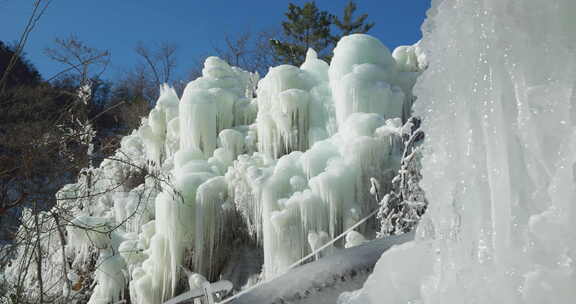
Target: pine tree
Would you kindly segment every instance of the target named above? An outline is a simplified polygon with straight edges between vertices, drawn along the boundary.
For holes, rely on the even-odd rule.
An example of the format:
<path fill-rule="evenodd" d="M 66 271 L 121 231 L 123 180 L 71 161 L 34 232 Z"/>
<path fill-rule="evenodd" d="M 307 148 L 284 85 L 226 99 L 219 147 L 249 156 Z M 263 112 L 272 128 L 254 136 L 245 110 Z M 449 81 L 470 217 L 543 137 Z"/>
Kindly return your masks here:
<path fill-rule="evenodd" d="M 289 21 L 282 22 L 283 31 L 287 41 L 281 41 L 274 39 L 270 41 L 278 61 L 298 66 L 304 62 L 308 48 L 312 48 L 318 53 L 320 58 L 329 59 L 329 54 L 334 38 L 331 34 L 330 28 L 332 24 L 333 16 L 327 12 L 319 10 L 314 2 L 308 2 L 302 7 L 289 3 L 289 11 L 285 14 Z"/>
<path fill-rule="evenodd" d="M 335 44 L 341 38 L 348 35 L 356 33 L 366 33 L 374 26 L 374 22 L 364 24 L 369 14 L 363 14 L 359 17 L 353 20 L 353 15 L 357 8 L 356 4 L 350 0 L 344 10 L 344 15 L 341 21 L 336 16 L 334 19 L 334 24 L 341 30 L 341 34 L 335 38 Z"/>

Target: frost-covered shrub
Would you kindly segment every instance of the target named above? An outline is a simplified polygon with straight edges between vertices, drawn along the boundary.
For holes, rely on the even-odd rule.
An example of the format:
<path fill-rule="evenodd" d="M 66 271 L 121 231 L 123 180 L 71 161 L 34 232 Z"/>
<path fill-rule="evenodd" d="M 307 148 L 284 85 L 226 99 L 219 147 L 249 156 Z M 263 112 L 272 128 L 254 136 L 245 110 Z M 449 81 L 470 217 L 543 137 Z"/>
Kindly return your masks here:
<path fill-rule="evenodd" d="M 421 172 L 420 157 L 421 159 L 420 144 L 424 138 L 424 134 L 420 127 L 421 122 L 419 118 L 411 117 L 403 128 L 403 133 L 402 137 L 404 145 L 404 151 L 402 157 L 400 169 L 392 181 L 392 190 L 383 197 L 380 203 L 380 209 L 377 215 L 381 226 L 378 236 L 381 237 L 385 236 L 405 233 L 410 231 L 414 228 L 425 211 L 427 207 L 427 202 L 424 191 L 420 188 L 419 183 L 422 177 Z"/>

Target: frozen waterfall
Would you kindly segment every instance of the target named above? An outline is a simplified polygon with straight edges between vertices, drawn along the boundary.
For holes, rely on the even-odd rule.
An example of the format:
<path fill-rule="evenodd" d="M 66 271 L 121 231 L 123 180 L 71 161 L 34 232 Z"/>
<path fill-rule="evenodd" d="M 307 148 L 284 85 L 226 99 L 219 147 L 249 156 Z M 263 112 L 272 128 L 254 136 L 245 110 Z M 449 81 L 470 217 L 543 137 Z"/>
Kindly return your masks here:
<path fill-rule="evenodd" d="M 293 264 L 342 233 L 377 208 L 379 204 L 370 192 L 371 180 L 381 185 L 384 192 L 399 168 L 402 149 L 403 123 L 414 99 L 411 88 L 427 62 L 419 44 L 401 47 L 391 53 L 380 41 L 368 35 L 355 34 L 340 39 L 331 65 L 319 59 L 313 49 L 308 50 L 306 61 L 299 67 L 287 65 L 272 67 L 264 78 L 232 66 L 217 57 L 206 58 L 201 77 L 189 83 L 180 98 L 172 88 L 163 85 L 155 107 L 134 132 L 122 139 L 120 149 L 97 168 L 84 170 L 77 183 L 63 187 L 58 194 L 58 207 L 70 210 L 64 219 L 70 224 L 65 248 L 50 240 L 62 238 L 54 228 L 39 241 L 55 263 L 42 265 L 51 273 L 55 290 L 73 298 L 81 292 L 89 295 L 91 304 L 116 302 L 129 297 L 132 303 L 145 304 L 160 303 L 189 288 L 188 277 L 205 277 L 209 280 L 230 279 L 238 289 L 260 280 L 267 280 L 283 273 Z M 374 236 L 378 228 L 375 219 L 371 219 L 337 243 L 335 247 L 355 246 Z M 18 262 L 6 270 L 7 280 L 18 280 Z M 43 213 L 47 227 L 55 224 L 49 213 Z M 29 278 L 26 286 L 34 286 L 34 278 Z M 315 258 L 330 254 L 334 247 Z M 74 261 L 69 265 L 57 261 Z"/>
<path fill-rule="evenodd" d="M 574 17 L 576 2 L 569 0 L 476 0 L 472 1 L 442 0 L 434 2 L 424 26 L 424 38 L 421 44 L 428 57 L 428 68 L 418 80 L 414 91 L 418 97 L 414 112 L 422 117 L 426 139 L 423 163 L 423 186 L 430 204 L 428 213 L 418 229 L 417 240 L 384 253 L 362 290 L 341 296 L 340 303 L 570 303 L 576 299 L 576 231 L 573 226 L 576 221 L 576 25 Z"/>

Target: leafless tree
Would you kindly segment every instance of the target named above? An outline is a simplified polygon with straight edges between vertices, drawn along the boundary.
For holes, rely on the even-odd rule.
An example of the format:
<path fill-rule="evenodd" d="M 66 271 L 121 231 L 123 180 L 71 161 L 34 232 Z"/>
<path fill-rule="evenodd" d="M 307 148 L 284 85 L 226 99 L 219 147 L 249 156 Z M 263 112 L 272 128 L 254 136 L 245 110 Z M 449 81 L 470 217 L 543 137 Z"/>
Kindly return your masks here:
<path fill-rule="evenodd" d="M 14 53 L 3 73 L 0 77 L 0 94 L 4 91 L 6 83 L 8 76 L 16 63 L 18 58 L 22 55 L 23 50 L 28 40 L 30 35 L 49 6 L 52 0 L 35 0 L 33 3 L 33 7 L 32 12 L 29 17 L 22 33 L 16 45 Z"/>
<path fill-rule="evenodd" d="M 18 279 L 5 286 L 0 275 L 0 303 L 58 303 L 83 302 L 81 298 L 72 299 L 57 288 L 62 284 L 68 285 L 67 291 L 76 288 L 76 296 L 90 293 L 93 286 L 91 279 L 97 266 L 94 258 L 89 261 L 85 280 L 77 286 L 71 286 L 67 276 L 74 269 L 66 255 L 66 228 L 73 225 L 70 221 L 74 214 L 74 209 L 82 208 L 75 203 L 81 199 L 92 202 L 104 194 L 87 189 L 83 198 L 67 198 L 71 204 L 60 204 L 62 200 L 53 195 L 64 183 L 69 183 L 85 164 L 82 159 L 74 155 L 83 150 L 78 148 L 64 149 L 72 144 L 76 145 L 84 140 L 85 132 L 67 132 L 61 127 L 70 116 L 72 105 L 66 104 L 55 114 L 46 112 L 42 120 L 32 122 L 28 125 L 22 123 L 10 128 L 7 133 L 0 131 L 0 140 L 2 144 L 0 156 L 0 217 L 9 213 L 17 218 L 16 208 L 28 214 L 18 219 L 18 232 L 9 237 L 12 241 L 8 247 L 0 242 L 0 274 L 5 268 L 8 260 L 16 264 Z M 74 36 L 63 39 L 56 39 L 56 46 L 45 50 L 49 57 L 65 65 L 65 69 L 48 80 L 53 80 L 65 74 L 73 74 L 78 78 L 79 89 L 90 84 L 90 80 L 103 74 L 110 61 L 110 52 L 90 47 Z M 5 83 L 17 58 L 21 55 L 30 34 L 49 5 L 51 0 L 36 0 L 33 4 L 33 10 L 8 66 L 0 76 L 0 94 L 4 89 Z M 142 183 L 149 173 L 146 167 L 126 159 L 115 160 L 133 166 L 132 173 L 117 185 L 104 191 L 115 191 L 117 187 L 134 187 Z M 37 101 L 52 100 L 56 92 L 48 85 L 28 91 L 25 96 L 16 96 L 23 99 Z M 170 79 L 174 64 L 172 60 L 174 51 L 167 47 L 160 50 L 168 60 L 160 62 L 159 75 L 166 75 L 156 79 Z M 47 270 L 53 260 L 60 260 L 62 267 L 55 272 Z M 78 91 L 68 92 L 84 103 L 88 103 L 89 98 L 82 98 Z M 83 123 L 90 124 L 93 118 L 87 118 Z M 23 257 L 17 261 L 11 259 L 16 255 Z M 53 246 L 60 247 L 60 251 L 53 250 Z M 112 227 L 106 234 L 119 227 Z M 149 198 L 141 197 L 142 202 Z"/>
<path fill-rule="evenodd" d="M 104 73 L 110 62 L 111 54 L 108 50 L 101 50 L 88 46 L 74 35 L 72 35 L 64 39 L 58 38 L 55 39 L 55 47 L 45 49 L 45 53 L 49 58 L 66 66 L 66 68 L 49 79 L 49 81 L 58 77 L 64 74 L 72 72 L 79 76 L 79 86 L 84 86 L 93 78 L 98 78 Z"/>
<path fill-rule="evenodd" d="M 262 75 L 267 72 L 268 67 L 278 64 L 274 56 L 273 50 L 269 46 L 270 39 L 279 35 L 279 31 L 274 29 L 264 30 L 254 33 L 249 31 L 245 31 L 235 35 L 226 34 L 224 38 L 224 46 L 213 45 L 213 48 L 217 55 L 232 65 L 237 66 L 245 70 L 253 72 L 258 72 Z"/>
<path fill-rule="evenodd" d="M 67 39 L 56 38 L 55 41 L 56 46 L 52 48 L 46 48 L 45 53 L 48 57 L 68 67 L 53 77 L 67 73 L 73 73 L 79 78 L 78 87 L 74 91 L 69 93 L 75 96 L 78 101 L 86 106 L 84 118 L 71 117 L 72 128 L 65 129 L 74 133 L 74 135 L 78 134 L 87 148 L 89 165 L 93 166 L 94 142 L 96 132 L 88 113 L 90 108 L 93 94 L 93 79 L 97 79 L 104 73 L 110 62 L 110 52 L 106 50 L 100 50 L 87 45 L 72 34 Z"/>
<path fill-rule="evenodd" d="M 83 303 L 87 301 L 92 292 L 96 270 L 99 266 L 99 249 L 93 245 L 87 258 L 80 263 L 74 258 L 74 254 L 68 244 L 67 231 L 72 228 L 95 232 L 109 237 L 127 222 L 137 220 L 137 216 L 147 208 L 154 197 L 154 187 L 137 187 L 151 179 L 166 188 L 173 188 L 169 178 L 160 172 L 154 172 L 148 169 L 147 165 L 133 159 L 128 155 L 120 151 L 113 156 L 107 157 L 108 161 L 114 162 L 125 168 L 126 174 L 104 188 L 93 190 L 91 184 L 105 177 L 102 171 L 96 170 L 96 174 L 91 179 L 86 172 L 94 169 L 83 170 L 79 175 L 79 182 L 71 193 L 54 197 L 53 193 L 32 193 L 28 206 L 32 207 L 24 210 L 18 230 L 10 246 L 0 247 L 0 270 L 4 269 L 6 261 L 11 260 L 11 274 L 17 273 L 17 277 L 12 276 L 10 282 L 4 282 L 0 276 L 0 290 L 4 290 L 0 297 L 0 303 Z M 97 201 L 116 191 L 123 192 L 137 189 L 138 197 L 136 209 L 121 221 L 102 230 L 89 226 L 81 226 L 73 221 L 78 214 L 89 214 L 91 206 L 96 206 Z M 47 209 L 44 203 L 46 199 L 56 199 L 55 204 Z M 79 278 L 72 282 L 69 274 Z M 62 292 L 63 285 L 69 292 Z"/>
<path fill-rule="evenodd" d="M 164 42 L 153 48 L 147 46 L 143 43 L 139 42 L 135 49 L 136 53 L 143 59 L 146 67 L 152 74 L 155 87 L 159 88 L 162 83 L 170 83 L 173 79 L 173 71 L 176 65 L 176 54 L 177 48 L 175 44 Z"/>
<path fill-rule="evenodd" d="M 219 56 L 230 64 L 236 66 L 246 66 L 248 62 L 248 55 L 254 51 L 250 49 L 250 44 L 252 36 L 250 32 L 244 32 L 234 37 L 228 34 L 225 35 L 224 40 L 225 44 L 224 48 L 220 48 L 216 46 L 214 48 L 216 52 Z"/>

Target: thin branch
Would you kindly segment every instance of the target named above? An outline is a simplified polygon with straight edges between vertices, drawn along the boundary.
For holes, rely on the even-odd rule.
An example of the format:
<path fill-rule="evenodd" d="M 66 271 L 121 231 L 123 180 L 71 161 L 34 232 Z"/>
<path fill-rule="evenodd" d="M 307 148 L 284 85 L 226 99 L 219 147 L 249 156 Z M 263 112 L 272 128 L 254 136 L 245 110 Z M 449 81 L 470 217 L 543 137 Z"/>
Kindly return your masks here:
<path fill-rule="evenodd" d="M 33 30 L 42 16 L 43 16 L 46 10 L 50 6 L 51 0 L 42 0 L 36 0 L 33 5 L 32 13 L 29 18 L 27 22 L 23 32 L 20 37 L 16 49 L 11 58 L 9 63 L 6 68 L 0 80 L 0 93 L 4 92 L 8 76 L 15 65 L 18 59 L 21 55 L 24 48 L 28 40 L 30 34 Z"/>

